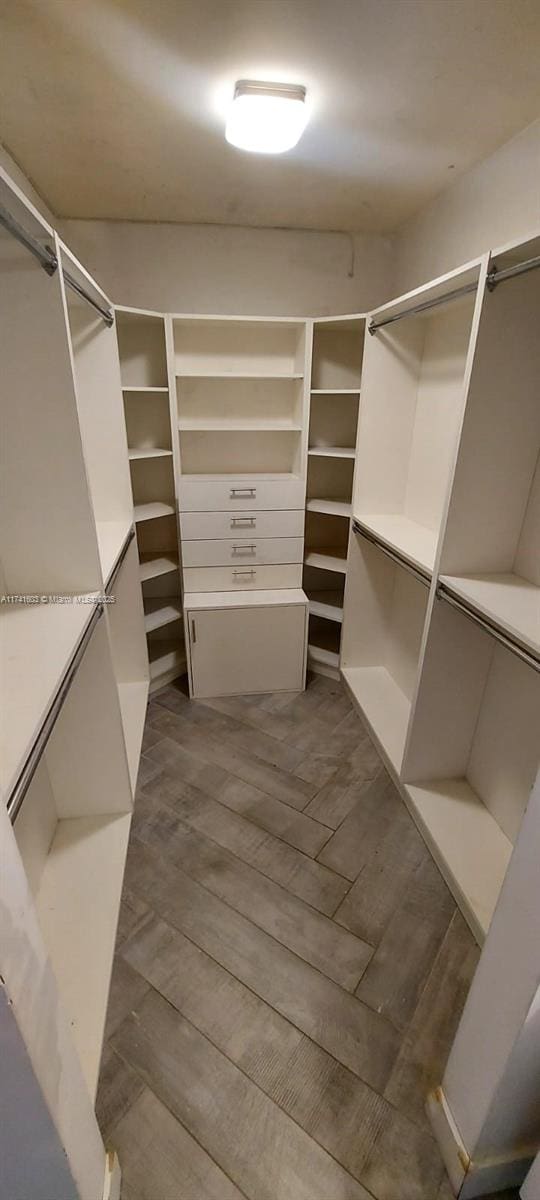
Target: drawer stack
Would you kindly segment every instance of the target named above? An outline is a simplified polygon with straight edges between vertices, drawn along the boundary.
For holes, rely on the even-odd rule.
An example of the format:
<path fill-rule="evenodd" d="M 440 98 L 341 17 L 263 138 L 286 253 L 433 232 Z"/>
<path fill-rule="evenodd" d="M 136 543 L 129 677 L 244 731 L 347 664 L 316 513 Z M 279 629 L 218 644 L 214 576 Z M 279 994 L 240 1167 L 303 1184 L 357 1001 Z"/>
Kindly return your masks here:
<path fill-rule="evenodd" d="M 305 676 L 307 603 L 302 587 L 307 446 L 307 419 L 310 340 L 305 322 L 228 318 L 173 317 L 169 331 L 169 361 L 177 398 L 179 462 L 178 499 L 185 626 L 192 694 L 197 696 L 303 688 Z"/>

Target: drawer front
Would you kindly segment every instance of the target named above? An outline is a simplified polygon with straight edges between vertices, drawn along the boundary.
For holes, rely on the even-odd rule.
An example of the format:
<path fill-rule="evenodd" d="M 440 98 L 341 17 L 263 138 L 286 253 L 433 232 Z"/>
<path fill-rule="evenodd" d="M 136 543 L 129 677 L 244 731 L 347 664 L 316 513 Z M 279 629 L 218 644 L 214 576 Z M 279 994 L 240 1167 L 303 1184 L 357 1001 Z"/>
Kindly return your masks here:
<path fill-rule="evenodd" d="M 264 510 L 241 512 L 195 512 L 181 513 L 180 520 L 182 540 L 195 540 L 243 538 L 286 538 L 303 537 L 305 513 L 303 509 Z"/>
<path fill-rule="evenodd" d="M 179 480 L 179 503 L 180 511 L 245 511 L 263 509 L 295 509 L 302 508 L 304 504 L 304 488 L 301 479 L 267 480 L 203 480 L 184 477 Z"/>
<path fill-rule="evenodd" d="M 305 683 L 305 656 L 306 608 L 302 605 L 284 605 L 268 607 L 204 610 L 188 610 L 187 615 L 193 696 L 202 697 L 282 691 L 301 691 Z"/>
<path fill-rule="evenodd" d="M 182 541 L 182 555 L 184 568 L 229 565 L 237 567 L 271 564 L 302 563 L 303 538 L 268 538 L 259 540 L 246 538 L 233 539 L 188 541 Z"/>
<path fill-rule="evenodd" d="M 185 568 L 183 574 L 185 592 L 199 592 L 293 588 L 301 588 L 302 578 L 302 563 L 297 564 L 254 567 L 241 566 L 237 567 L 216 566 Z"/>

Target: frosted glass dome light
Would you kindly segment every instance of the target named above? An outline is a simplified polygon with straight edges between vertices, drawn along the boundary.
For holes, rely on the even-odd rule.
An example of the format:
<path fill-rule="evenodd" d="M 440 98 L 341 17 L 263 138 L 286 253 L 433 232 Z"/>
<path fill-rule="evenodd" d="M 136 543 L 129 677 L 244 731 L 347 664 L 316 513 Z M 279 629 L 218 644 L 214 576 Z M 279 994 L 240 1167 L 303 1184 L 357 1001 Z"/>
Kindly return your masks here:
<path fill-rule="evenodd" d="M 308 117 L 305 103 L 306 89 L 301 85 L 259 83 L 252 81 L 238 81 L 236 86 L 226 125 L 226 138 L 229 143 L 241 149 L 259 153 L 276 154 L 289 150 L 297 144 L 305 128 Z"/>

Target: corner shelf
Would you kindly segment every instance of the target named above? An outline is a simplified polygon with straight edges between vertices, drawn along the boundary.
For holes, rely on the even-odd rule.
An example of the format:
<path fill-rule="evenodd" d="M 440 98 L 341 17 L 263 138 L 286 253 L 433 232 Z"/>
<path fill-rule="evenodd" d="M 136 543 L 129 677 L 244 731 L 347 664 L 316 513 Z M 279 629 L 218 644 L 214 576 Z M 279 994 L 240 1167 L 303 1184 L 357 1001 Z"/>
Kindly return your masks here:
<path fill-rule="evenodd" d="M 309 611 L 310 615 L 318 616 L 330 620 L 339 624 L 343 623 L 343 595 L 339 591 L 331 590 L 325 590 L 315 591 L 309 588 L 306 591 L 309 602 Z"/>
<path fill-rule="evenodd" d="M 315 457 L 329 457 L 336 458 L 355 459 L 355 447 L 327 446 L 310 446 L 308 450 L 308 455 Z"/>
<path fill-rule="evenodd" d="M 337 395 L 360 396 L 360 388 L 348 388 L 345 387 L 341 388 L 311 388 L 311 395 Z"/>
<path fill-rule="evenodd" d="M 175 514 L 175 508 L 172 504 L 160 501 L 151 501 L 146 503 L 134 505 L 134 518 L 136 523 L 152 520 Z"/>
<path fill-rule="evenodd" d="M 317 569 L 340 573 L 346 575 L 347 569 L 347 558 L 345 553 L 343 556 L 337 554 L 334 548 L 318 548 L 307 552 L 304 559 L 305 566 L 313 567 Z"/>
<path fill-rule="evenodd" d="M 158 393 L 168 395 L 168 387 L 162 386 L 136 385 L 138 386 L 123 386 L 122 389 L 123 394 L 136 393 Z"/>
<path fill-rule="evenodd" d="M 155 447 L 145 449 L 133 448 L 129 448 L 128 455 L 130 461 L 137 461 L 143 459 L 164 457 L 168 457 L 172 456 L 172 449 Z"/>
<path fill-rule="evenodd" d="M 309 498 L 306 504 L 307 511 L 350 518 L 352 510 L 351 504 L 344 501 L 338 500 L 319 498 Z"/>
<path fill-rule="evenodd" d="M 141 552 L 140 557 L 139 571 L 141 583 L 145 582 L 151 579 L 179 570 L 179 561 L 177 555 L 164 550 L 161 554 L 154 552 Z"/>
<path fill-rule="evenodd" d="M 152 632 L 164 626 L 182 618 L 182 602 L 180 596 L 159 596 L 144 599 L 145 619 L 145 628 L 147 633 Z"/>

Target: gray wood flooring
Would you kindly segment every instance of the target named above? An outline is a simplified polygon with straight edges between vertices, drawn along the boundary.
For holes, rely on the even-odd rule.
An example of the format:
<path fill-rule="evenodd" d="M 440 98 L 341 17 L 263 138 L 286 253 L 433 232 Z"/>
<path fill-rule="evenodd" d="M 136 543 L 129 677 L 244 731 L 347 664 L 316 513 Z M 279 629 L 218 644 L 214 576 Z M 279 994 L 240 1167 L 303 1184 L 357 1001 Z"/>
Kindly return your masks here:
<path fill-rule="evenodd" d="M 107 1143 L 118 1150 L 123 1169 L 123 1200 L 438 1200 L 447 1194 L 443 1168 L 422 1108 L 427 1090 L 439 1082 L 477 960 L 475 944 L 340 684 L 315 676 L 304 693 L 189 703 L 180 682 L 161 690 L 149 704 L 121 912 L 98 1096 L 98 1118 Z"/>

